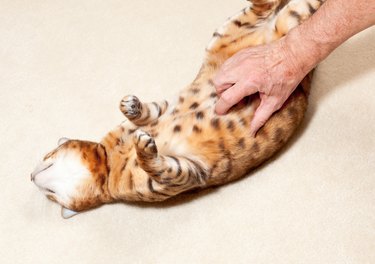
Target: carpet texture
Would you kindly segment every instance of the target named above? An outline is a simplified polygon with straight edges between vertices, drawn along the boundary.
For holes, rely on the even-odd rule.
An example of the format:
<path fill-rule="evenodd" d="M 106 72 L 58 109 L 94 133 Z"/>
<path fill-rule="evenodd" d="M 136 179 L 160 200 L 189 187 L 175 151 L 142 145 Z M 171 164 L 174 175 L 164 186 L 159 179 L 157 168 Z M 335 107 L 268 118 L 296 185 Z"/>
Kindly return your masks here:
<path fill-rule="evenodd" d="M 352 38 L 331 54 L 318 68 L 314 77 L 308 112 L 303 124 L 291 141 L 275 158 L 240 181 L 218 188 L 191 195 L 157 206 L 140 206 L 124 204 L 108 205 L 66 220 L 61 219 L 59 206 L 46 199 L 30 181 L 29 175 L 40 158 L 48 151 L 55 147 L 60 136 L 97 141 L 108 131 L 124 119 L 118 109 L 119 100 L 126 94 L 135 94 L 144 100 L 170 98 L 193 80 L 201 64 L 205 46 L 214 30 L 229 16 L 248 4 L 245 0 L 203 1 L 164 0 L 160 2 L 141 0 L 22 1 L 18 0 L 0 0 L 0 108 L 1 160 L 0 263 L 281 263 L 375 263 L 375 28 L 369 29 Z"/>

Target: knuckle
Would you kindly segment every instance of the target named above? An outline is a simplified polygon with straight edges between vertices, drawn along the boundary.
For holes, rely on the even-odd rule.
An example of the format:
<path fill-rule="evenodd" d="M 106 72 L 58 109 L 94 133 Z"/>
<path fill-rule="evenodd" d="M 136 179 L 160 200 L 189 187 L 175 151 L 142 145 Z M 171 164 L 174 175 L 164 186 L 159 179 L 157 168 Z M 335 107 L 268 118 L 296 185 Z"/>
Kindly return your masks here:
<path fill-rule="evenodd" d="M 218 74 L 219 75 L 215 75 L 212 80 L 213 83 L 215 87 L 219 86 L 220 84 L 220 75 Z"/>
<path fill-rule="evenodd" d="M 261 126 L 267 121 L 267 120 L 266 116 L 262 116 L 258 118 L 257 121 L 258 125 Z"/>

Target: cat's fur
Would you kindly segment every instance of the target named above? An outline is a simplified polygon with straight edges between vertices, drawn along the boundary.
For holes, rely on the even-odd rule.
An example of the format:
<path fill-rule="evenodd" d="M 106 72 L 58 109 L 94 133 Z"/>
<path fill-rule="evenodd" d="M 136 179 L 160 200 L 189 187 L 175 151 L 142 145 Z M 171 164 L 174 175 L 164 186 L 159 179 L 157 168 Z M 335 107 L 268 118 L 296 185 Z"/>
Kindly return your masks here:
<path fill-rule="evenodd" d="M 312 15 L 324 1 L 320 0 L 253 0 L 251 4 L 237 15 L 231 18 L 215 33 L 207 49 L 207 54 L 200 72 L 192 84 L 182 91 L 176 103 L 160 102 L 144 103 L 134 96 L 127 96 L 120 102 L 120 108 L 128 120 L 109 133 L 100 143 L 62 139 L 58 148 L 48 154 L 32 174 L 32 181 L 52 200 L 71 210 L 80 211 L 117 201 L 142 201 L 153 202 L 162 201 L 187 190 L 223 184 L 241 177 L 269 158 L 284 145 L 301 122 L 307 106 L 307 94 L 310 83 L 310 76 L 306 77 L 280 110 L 276 112 L 254 138 L 250 136 L 249 130 L 254 111 L 259 104 L 259 99 L 256 95 L 245 99 L 239 104 L 231 109 L 227 115 L 219 116 L 215 114 L 214 107 L 217 97 L 212 79 L 224 61 L 243 48 L 271 42 L 282 37 L 291 29 Z M 70 211 L 66 211 L 63 216 L 71 216 Z"/>

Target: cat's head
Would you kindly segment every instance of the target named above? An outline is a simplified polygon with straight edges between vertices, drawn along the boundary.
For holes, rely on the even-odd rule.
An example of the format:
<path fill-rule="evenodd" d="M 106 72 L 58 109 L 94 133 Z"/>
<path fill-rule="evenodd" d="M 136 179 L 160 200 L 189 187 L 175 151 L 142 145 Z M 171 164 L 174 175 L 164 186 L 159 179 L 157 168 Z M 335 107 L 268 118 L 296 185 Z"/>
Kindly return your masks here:
<path fill-rule="evenodd" d="M 107 186 L 108 172 L 106 151 L 103 145 L 93 142 L 74 140 L 69 140 L 65 138 L 59 140 L 59 146 L 54 150 L 47 154 L 31 175 L 31 179 L 49 199 L 62 205 L 62 217 L 68 218 L 74 215 L 78 212 L 99 206 L 107 201 L 109 196 Z"/>

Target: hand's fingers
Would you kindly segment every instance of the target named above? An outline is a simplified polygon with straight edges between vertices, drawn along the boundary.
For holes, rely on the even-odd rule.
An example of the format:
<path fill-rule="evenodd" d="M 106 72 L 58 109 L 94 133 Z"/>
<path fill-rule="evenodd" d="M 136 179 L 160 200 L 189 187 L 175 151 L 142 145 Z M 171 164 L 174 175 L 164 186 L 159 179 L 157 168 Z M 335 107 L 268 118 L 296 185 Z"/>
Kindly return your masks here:
<path fill-rule="evenodd" d="M 231 107 L 237 103 L 243 98 L 246 96 L 257 92 L 257 88 L 247 88 L 244 84 L 240 83 L 237 83 L 222 93 L 217 103 L 216 102 L 215 110 L 217 114 L 225 114 Z"/>
<path fill-rule="evenodd" d="M 265 124 L 275 111 L 277 111 L 277 104 L 274 102 L 268 97 L 264 97 L 261 102 L 258 108 L 257 108 L 253 118 L 251 122 L 250 129 L 250 134 L 254 137 L 258 130 Z"/>
<path fill-rule="evenodd" d="M 225 91 L 233 86 L 233 84 L 231 83 L 227 83 L 229 84 L 224 84 L 220 86 L 219 87 L 215 86 L 217 95 L 220 95 Z"/>
<path fill-rule="evenodd" d="M 213 79 L 213 83 L 215 87 L 217 94 L 219 94 L 231 87 L 236 81 L 231 78 L 230 78 L 223 73 L 223 71 L 219 71 L 219 72 Z"/>

